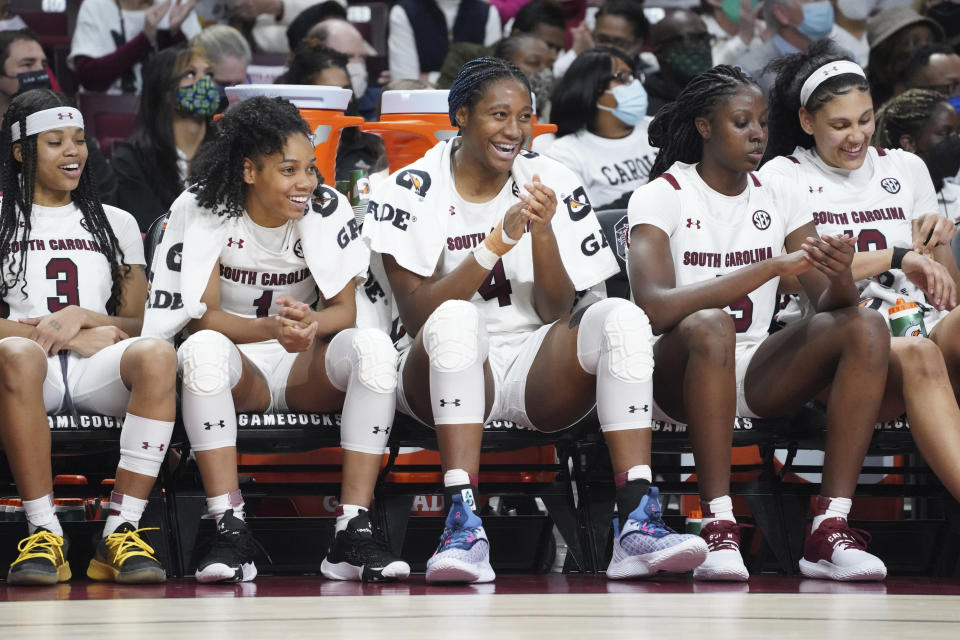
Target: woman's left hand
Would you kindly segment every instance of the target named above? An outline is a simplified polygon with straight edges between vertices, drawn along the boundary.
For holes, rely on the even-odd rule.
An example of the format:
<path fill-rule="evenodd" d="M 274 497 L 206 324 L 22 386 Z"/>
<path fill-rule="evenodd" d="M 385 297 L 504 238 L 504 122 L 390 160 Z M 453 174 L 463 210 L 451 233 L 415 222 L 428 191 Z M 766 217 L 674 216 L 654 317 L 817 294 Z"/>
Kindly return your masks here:
<path fill-rule="evenodd" d="M 557 200 L 555 192 L 540 181 L 539 175 L 534 174 L 532 184 L 523 185 L 528 193 L 520 193 L 519 198 L 525 205 L 524 213 L 529 221 L 529 230 L 533 235 L 546 231 L 549 227 L 557 208 Z"/>
<path fill-rule="evenodd" d="M 956 231 L 956 227 L 950 219 L 941 215 L 933 213 L 927 213 L 913 220 L 913 241 L 910 248 L 920 254 L 931 253 L 934 247 L 941 245 L 949 246 L 952 238 Z"/>
<path fill-rule="evenodd" d="M 31 325 L 35 327 L 30 339 L 36 341 L 49 355 L 54 355 L 64 347 L 75 337 L 82 327 L 82 323 L 84 312 L 80 307 L 72 305 L 46 316 L 19 319 L 21 323 Z"/>

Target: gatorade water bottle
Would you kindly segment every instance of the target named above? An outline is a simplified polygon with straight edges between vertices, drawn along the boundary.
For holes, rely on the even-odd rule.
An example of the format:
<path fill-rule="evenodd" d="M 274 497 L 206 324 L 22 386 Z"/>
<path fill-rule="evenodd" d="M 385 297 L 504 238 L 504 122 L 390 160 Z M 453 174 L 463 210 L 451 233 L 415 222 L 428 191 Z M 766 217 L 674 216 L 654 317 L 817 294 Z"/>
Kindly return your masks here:
<path fill-rule="evenodd" d="M 689 512 L 685 522 L 685 533 L 693 535 L 700 535 L 702 522 L 702 512 L 698 509 Z"/>
<path fill-rule="evenodd" d="M 924 324 L 922 311 L 915 302 L 907 302 L 902 298 L 897 298 L 896 304 L 888 309 L 888 318 L 891 332 L 894 337 L 927 337 L 927 332 Z"/>

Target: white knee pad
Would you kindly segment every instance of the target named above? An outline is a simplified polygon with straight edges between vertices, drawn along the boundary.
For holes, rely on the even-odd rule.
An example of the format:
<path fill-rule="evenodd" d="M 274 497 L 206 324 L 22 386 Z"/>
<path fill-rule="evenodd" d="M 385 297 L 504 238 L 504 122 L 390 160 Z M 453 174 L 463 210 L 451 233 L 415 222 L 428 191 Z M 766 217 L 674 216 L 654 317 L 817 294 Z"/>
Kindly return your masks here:
<path fill-rule="evenodd" d="M 621 299 L 606 299 L 588 307 L 581 320 L 577 342 L 578 360 L 585 371 L 597 377 L 597 409 L 602 431 L 610 431 L 650 427 L 652 414 L 653 338 L 648 318 L 642 310 L 631 302 Z"/>
<path fill-rule="evenodd" d="M 127 413 L 120 435 L 120 457 L 119 468 L 139 474 L 156 478 L 167 451 L 174 427 L 174 421 L 161 421 L 142 417 Z"/>
<path fill-rule="evenodd" d="M 423 343 L 430 362 L 430 392 L 434 425 L 483 423 L 485 410 L 485 390 L 483 364 L 487 357 L 488 341 L 485 322 L 479 311 L 472 303 L 461 300 L 450 300 L 441 304 L 428 318 L 423 328 Z"/>
<path fill-rule="evenodd" d="M 231 390 L 238 383 L 242 373 L 242 360 L 238 349 L 227 337 L 215 331 L 203 330 L 191 335 L 177 351 L 182 373 L 182 410 L 186 432 L 194 450 L 203 451 L 235 446 L 237 433 L 235 409 Z"/>
<path fill-rule="evenodd" d="M 325 363 L 328 376 L 333 385 L 346 393 L 341 419 L 341 447 L 347 450 L 380 455 L 385 451 L 395 412 L 398 353 L 387 335 L 377 329 L 346 329 L 333 338 L 326 352 Z"/>
<path fill-rule="evenodd" d="M 212 395 L 235 386 L 239 380 L 242 372 L 242 363 L 238 349 L 227 337 L 218 332 L 210 330 L 201 330 L 188 338 L 178 350 L 178 359 L 182 374 L 184 389 L 199 395 Z"/>

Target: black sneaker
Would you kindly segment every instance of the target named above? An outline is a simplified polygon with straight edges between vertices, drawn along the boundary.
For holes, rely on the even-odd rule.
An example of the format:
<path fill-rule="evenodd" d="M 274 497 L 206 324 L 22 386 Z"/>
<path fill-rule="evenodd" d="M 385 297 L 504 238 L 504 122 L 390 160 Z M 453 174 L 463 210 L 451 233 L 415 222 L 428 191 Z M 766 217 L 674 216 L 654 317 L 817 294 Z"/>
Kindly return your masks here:
<path fill-rule="evenodd" d="M 166 572 L 156 557 L 154 549 L 139 536 L 142 532 L 158 529 L 154 528 L 138 529 L 128 522 L 123 522 L 115 532 L 100 540 L 96 547 L 95 556 L 91 559 L 86 572 L 88 578 L 99 581 L 113 582 L 125 584 L 154 584 L 166 582 Z"/>
<path fill-rule="evenodd" d="M 254 561 L 258 546 L 246 522 L 234 516 L 232 509 L 226 511 L 217 526 L 217 535 L 205 557 L 201 560 L 195 573 L 196 580 L 201 583 L 224 582 L 245 582 L 253 580 L 258 575 Z"/>
<path fill-rule="evenodd" d="M 410 572 L 410 567 L 406 562 L 394 556 L 389 546 L 374 530 L 370 522 L 368 512 L 363 511 L 349 521 L 346 529 L 337 533 L 326 556 L 322 562 L 321 571 L 325 578 L 339 580 L 359 580 L 365 582 L 380 582 L 406 579 Z"/>
<path fill-rule="evenodd" d="M 7 581 L 8 585 L 52 585 L 69 580 L 72 576 L 70 566 L 66 559 L 69 542 L 64 536 L 55 534 L 41 527 L 32 534 L 22 539 L 18 545 L 19 554 L 8 570 Z"/>

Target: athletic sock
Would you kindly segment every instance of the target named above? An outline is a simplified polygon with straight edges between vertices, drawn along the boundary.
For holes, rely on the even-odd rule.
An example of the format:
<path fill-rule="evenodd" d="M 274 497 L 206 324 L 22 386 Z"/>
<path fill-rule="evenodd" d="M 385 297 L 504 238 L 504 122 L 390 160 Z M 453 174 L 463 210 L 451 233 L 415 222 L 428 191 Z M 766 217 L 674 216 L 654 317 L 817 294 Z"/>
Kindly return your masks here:
<path fill-rule="evenodd" d="M 834 518 L 838 517 L 846 520 L 850 512 L 852 505 L 852 500 L 849 498 L 829 497 L 817 496 L 815 509 L 811 533 L 817 529 L 823 521 L 830 518 Z"/>
<path fill-rule="evenodd" d="M 105 523 L 102 537 L 106 537 L 115 532 L 118 527 L 125 522 L 131 524 L 135 529 L 139 527 L 139 522 L 147 505 L 147 500 L 138 498 L 113 491 L 111 497 L 108 517 Z"/>
<path fill-rule="evenodd" d="M 702 516 L 701 526 L 704 527 L 717 520 L 724 520 L 732 522 L 737 522 L 733 513 L 732 498 L 728 495 L 724 495 L 713 499 L 709 501 L 700 501 Z"/>
<path fill-rule="evenodd" d="M 462 469 L 449 469 L 444 474 L 444 493 L 446 501 L 446 506 L 448 510 L 452 502 L 452 497 L 456 495 L 460 496 L 464 504 L 467 506 L 475 513 L 477 512 L 476 497 L 478 494 L 477 486 L 479 477 L 475 474 L 470 474 L 466 471 Z"/>
<path fill-rule="evenodd" d="M 233 516 L 241 520 L 245 520 L 244 507 L 244 502 L 240 490 L 234 490 L 234 491 L 216 496 L 207 498 L 207 510 L 209 515 L 214 518 L 218 524 L 226 511 L 232 509 L 233 511 Z"/>
<path fill-rule="evenodd" d="M 37 529 L 41 527 L 57 535 L 63 536 L 63 529 L 56 515 L 53 494 L 51 493 L 33 500 L 26 500 L 22 501 L 27 521 L 29 535 L 35 533 Z"/>
<path fill-rule="evenodd" d="M 652 471 L 650 465 L 635 465 L 625 472 L 615 473 L 615 498 L 620 529 L 622 529 L 630 513 L 635 510 L 649 490 L 652 480 Z"/>
<path fill-rule="evenodd" d="M 335 534 L 346 529 L 350 520 L 368 509 L 357 505 L 346 504 L 342 504 L 337 507 L 336 513 Z"/>

